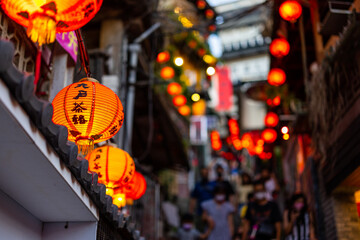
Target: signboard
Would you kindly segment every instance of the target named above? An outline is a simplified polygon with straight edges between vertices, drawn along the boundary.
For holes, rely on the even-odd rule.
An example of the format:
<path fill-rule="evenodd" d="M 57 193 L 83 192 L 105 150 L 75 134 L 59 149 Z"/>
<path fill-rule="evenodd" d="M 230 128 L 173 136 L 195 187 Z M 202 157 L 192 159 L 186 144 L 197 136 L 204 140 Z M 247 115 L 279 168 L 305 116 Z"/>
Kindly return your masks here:
<path fill-rule="evenodd" d="M 230 72 L 229 68 L 224 66 L 225 67 L 217 67 L 216 69 L 216 73 L 214 76 L 216 82 L 217 80 L 218 84 L 218 103 L 216 107 L 217 112 L 218 111 L 228 111 L 231 109 L 233 102 L 232 103 L 233 93 L 233 87 L 232 82 L 230 76 Z"/>
<path fill-rule="evenodd" d="M 78 43 L 76 35 L 74 31 L 70 31 L 72 32 L 68 32 L 58 33 L 56 35 L 56 40 L 62 47 L 71 57 L 75 62 L 77 61 L 78 49 Z"/>

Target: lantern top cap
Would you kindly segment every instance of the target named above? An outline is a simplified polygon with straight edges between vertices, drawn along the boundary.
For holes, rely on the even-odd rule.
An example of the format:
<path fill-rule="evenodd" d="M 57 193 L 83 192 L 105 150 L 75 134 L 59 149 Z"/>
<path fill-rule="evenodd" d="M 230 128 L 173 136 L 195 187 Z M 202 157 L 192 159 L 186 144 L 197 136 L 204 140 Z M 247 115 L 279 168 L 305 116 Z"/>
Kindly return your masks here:
<path fill-rule="evenodd" d="M 96 83 L 99 83 L 99 81 L 93 78 L 88 77 L 84 77 L 86 78 L 81 78 L 83 79 L 79 80 L 79 82 L 88 81 Z"/>

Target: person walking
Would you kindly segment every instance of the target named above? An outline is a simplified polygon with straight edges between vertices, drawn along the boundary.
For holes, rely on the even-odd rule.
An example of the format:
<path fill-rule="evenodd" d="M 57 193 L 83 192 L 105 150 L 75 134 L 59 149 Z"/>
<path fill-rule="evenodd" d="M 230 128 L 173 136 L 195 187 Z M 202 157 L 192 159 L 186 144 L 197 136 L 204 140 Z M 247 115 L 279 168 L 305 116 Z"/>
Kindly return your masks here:
<path fill-rule="evenodd" d="M 315 233 L 313 226 L 313 223 L 311 215 L 308 211 L 307 201 L 305 195 L 301 193 L 298 193 L 293 195 L 290 201 L 289 206 L 284 212 L 284 217 L 283 215 L 284 223 L 284 228 L 285 240 L 316 240 Z"/>

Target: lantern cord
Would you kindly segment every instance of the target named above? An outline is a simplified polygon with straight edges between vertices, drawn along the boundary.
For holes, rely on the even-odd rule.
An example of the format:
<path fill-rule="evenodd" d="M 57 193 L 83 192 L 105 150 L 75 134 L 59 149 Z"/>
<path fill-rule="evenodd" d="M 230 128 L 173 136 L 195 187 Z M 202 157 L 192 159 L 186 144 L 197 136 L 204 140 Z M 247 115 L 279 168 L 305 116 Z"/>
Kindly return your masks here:
<path fill-rule="evenodd" d="M 80 31 L 80 29 L 74 30 L 77 37 L 79 49 L 81 61 L 82 67 L 83 67 L 87 77 L 91 77 L 91 74 L 89 64 L 89 58 L 88 53 L 83 40 L 82 35 Z"/>
<path fill-rule="evenodd" d="M 35 71 L 34 88 L 36 92 L 37 85 L 40 77 L 41 62 L 42 50 L 40 45 L 37 50 L 36 60 Z"/>

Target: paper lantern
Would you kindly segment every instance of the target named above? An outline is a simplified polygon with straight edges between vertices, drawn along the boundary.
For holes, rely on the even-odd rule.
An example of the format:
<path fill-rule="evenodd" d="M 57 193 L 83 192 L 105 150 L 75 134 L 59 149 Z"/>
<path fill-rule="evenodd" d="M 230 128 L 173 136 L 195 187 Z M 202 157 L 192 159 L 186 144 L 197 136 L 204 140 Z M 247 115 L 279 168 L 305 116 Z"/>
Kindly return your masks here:
<path fill-rule="evenodd" d="M 210 134 L 211 146 L 213 150 L 217 151 L 221 149 L 222 147 L 222 143 L 221 141 L 219 132 L 214 130 Z"/>
<path fill-rule="evenodd" d="M 156 62 L 157 61 L 159 63 L 164 63 L 170 60 L 170 56 L 169 52 L 165 51 L 164 52 L 160 52 L 157 56 Z"/>
<path fill-rule="evenodd" d="M 279 120 L 279 117 L 277 116 L 278 115 L 272 112 L 270 112 L 266 114 L 264 121 L 266 127 L 274 127 L 278 124 Z"/>
<path fill-rule="evenodd" d="M 266 102 L 270 107 L 271 105 L 271 107 L 280 105 L 281 101 L 281 100 L 280 96 L 276 96 L 275 98 L 271 99 L 270 98 L 266 100 Z"/>
<path fill-rule="evenodd" d="M 163 67 L 160 72 L 160 76 L 164 79 L 167 80 L 173 78 L 175 76 L 175 72 L 173 68 L 169 66 L 165 66 L 167 67 Z"/>
<path fill-rule="evenodd" d="M 268 74 L 268 78 L 267 80 L 269 84 L 275 86 L 279 86 L 285 83 L 286 79 L 286 75 L 284 71 L 282 69 L 278 68 L 274 68 L 270 70 Z"/>
<path fill-rule="evenodd" d="M 200 48 L 200 50 L 199 48 L 197 52 L 200 57 L 202 57 L 206 54 L 206 50 L 202 48 Z"/>
<path fill-rule="evenodd" d="M 295 21 L 301 16 L 302 12 L 302 8 L 300 4 L 297 1 L 291 0 L 283 2 L 280 6 L 279 11 L 280 16 L 285 20 L 293 22 Z"/>
<path fill-rule="evenodd" d="M 268 129 L 263 130 L 263 131 L 261 135 L 261 136 L 264 141 L 268 143 L 272 143 L 276 140 L 277 136 L 277 134 L 275 130 L 273 129 L 268 128 Z"/>
<path fill-rule="evenodd" d="M 123 123 L 124 118 L 123 107 L 117 95 L 110 89 L 100 84 L 97 80 L 90 78 L 82 78 L 79 82 L 71 84 L 60 91 L 55 97 L 52 103 L 54 108 L 53 121 L 56 124 L 62 125 L 68 127 L 68 140 L 76 143 L 79 147 L 79 151 L 87 155 L 86 148 L 89 147 L 89 152 L 91 152 L 93 144 L 110 139 L 113 136 L 118 132 Z"/>
<path fill-rule="evenodd" d="M 179 107 L 185 105 L 187 101 L 186 97 L 183 95 L 177 95 L 179 96 L 175 96 L 173 99 L 173 104 L 177 107 Z"/>
<path fill-rule="evenodd" d="M 126 195 L 123 193 L 117 193 L 112 196 L 113 202 L 113 204 L 117 206 L 119 208 L 121 208 L 126 206 L 127 198 L 126 200 Z"/>
<path fill-rule="evenodd" d="M 168 94 L 171 95 L 177 95 L 181 94 L 182 90 L 182 88 L 180 84 L 176 82 L 171 82 L 173 83 L 168 84 L 167 89 Z"/>
<path fill-rule="evenodd" d="M 179 113 L 184 116 L 189 116 L 191 114 L 191 110 L 189 106 L 185 105 L 180 107 L 179 106 L 178 111 Z"/>
<path fill-rule="evenodd" d="M 192 104 L 192 115 L 197 116 L 202 116 L 206 114 L 206 101 L 204 99 L 200 99 L 200 100 Z"/>
<path fill-rule="evenodd" d="M 205 8 L 207 4 L 206 5 L 206 1 L 202 0 L 198 0 L 196 3 L 198 9 L 202 9 L 201 10 Z"/>
<path fill-rule="evenodd" d="M 285 38 L 277 38 L 272 41 L 269 48 L 271 54 L 275 57 L 280 58 L 285 56 L 288 55 L 288 54 L 290 50 L 290 46 L 288 42 Z"/>
<path fill-rule="evenodd" d="M 126 186 L 122 187 L 119 191 L 120 191 L 126 195 L 126 198 L 131 198 L 129 199 L 137 200 L 143 196 L 145 194 L 147 187 L 146 181 L 144 177 L 141 173 L 137 172 L 135 172 L 134 177 Z"/>
<path fill-rule="evenodd" d="M 208 10 L 205 10 L 205 15 L 207 19 L 212 19 L 213 18 L 215 14 L 213 10 L 209 9 L 206 9 Z"/>
<path fill-rule="evenodd" d="M 56 32 L 67 32 L 78 29 L 83 26 L 91 20 L 99 10 L 103 1 L 101 0 L 75 0 L 71 1 L 65 0 L 53 0 L 49 1 L 41 0 L 1 0 L 1 7 L 8 16 L 19 24 L 27 28 L 27 33 L 33 42 L 37 42 L 41 45 L 45 43 L 50 43 L 55 41 Z"/>
<path fill-rule="evenodd" d="M 121 149 L 110 146 L 109 145 L 97 148 L 88 155 L 86 157 L 89 163 L 89 171 L 98 173 L 98 182 L 106 185 L 107 188 L 111 189 L 115 189 L 119 187 L 127 184 L 133 179 L 135 172 L 135 165 L 133 160 L 128 153 Z"/>

